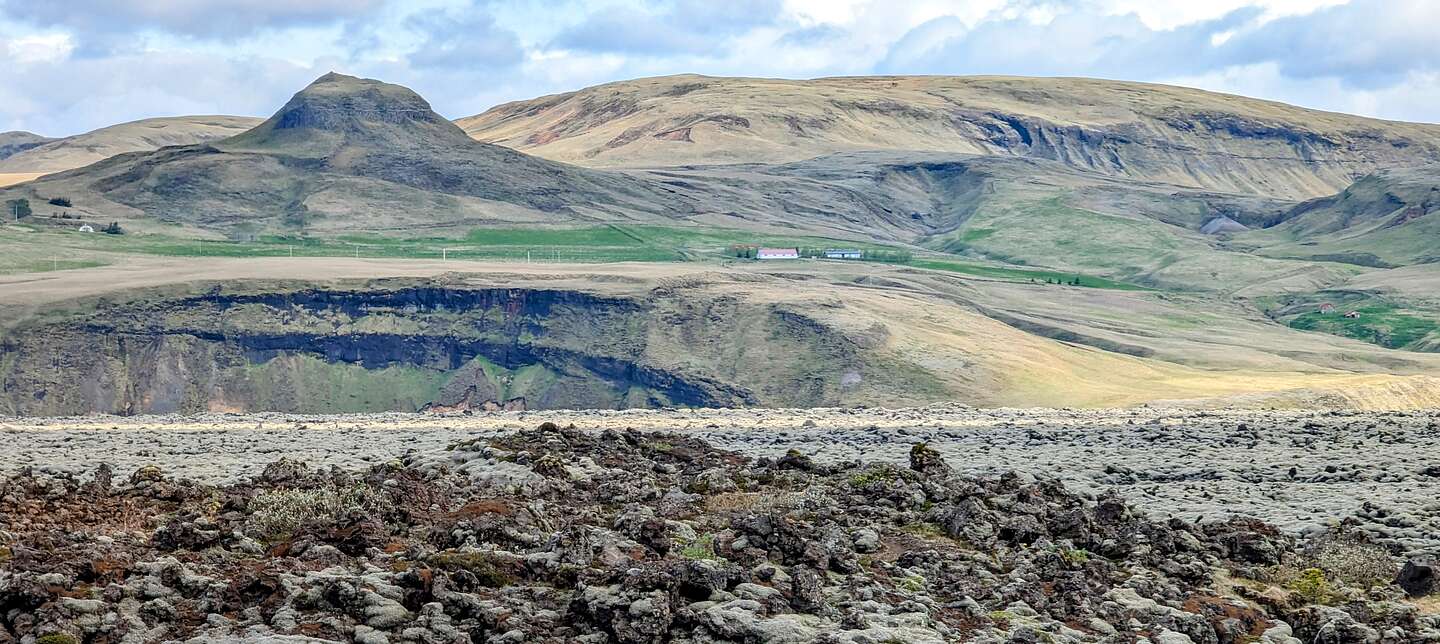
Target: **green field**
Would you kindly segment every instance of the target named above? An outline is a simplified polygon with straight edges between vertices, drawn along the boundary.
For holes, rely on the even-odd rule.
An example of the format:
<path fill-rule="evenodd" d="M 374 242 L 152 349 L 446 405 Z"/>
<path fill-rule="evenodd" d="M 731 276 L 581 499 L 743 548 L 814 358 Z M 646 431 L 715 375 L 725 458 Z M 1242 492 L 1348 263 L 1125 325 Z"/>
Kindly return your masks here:
<path fill-rule="evenodd" d="M 909 256 L 909 250 L 898 246 L 801 235 L 772 235 L 729 229 L 607 225 L 584 228 L 543 228 L 475 229 L 462 238 L 424 237 L 406 238 L 360 235 L 325 238 L 268 236 L 249 241 L 191 239 L 159 234 L 104 235 L 34 226 L 0 226 L 0 248 L 7 250 L 0 258 L 0 275 L 108 265 L 127 255 L 199 257 L 346 257 L 392 259 L 438 259 L 583 263 L 705 261 L 731 259 L 729 251 L 735 244 L 811 248 L 850 248 Z M 927 253 L 895 263 L 992 279 L 1062 283 L 1094 288 L 1140 290 L 1144 287 L 1099 277 L 1034 268 L 1012 268 L 1000 264 L 968 261 L 938 253 Z"/>
<path fill-rule="evenodd" d="M 264 236 L 254 241 L 188 239 L 160 234 L 107 235 L 37 227 L 10 227 L 0 228 L 0 243 L 32 247 L 36 253 L 56 255 L 65 260 L 97 253 L 214 257 L 359 257 L 366 258 L 516 260 L 563 262 L 673 261 L 719 257 L 732 244 L 829 247 L 840 246 L 877 250 L 895 247 L 816 237 L 761 235 L 735 230 L 645 226 L 606 226 L 560 229 L 477 229 L 462 238 L 427 237 L 401 238 L 372 235 L 352 235 L 330 238 Z"/>
<path fill-rule="evenodd" d="M 1317 311 L 1301 315 L 1291 321 L 1290 326 L 1297 329 L 1323 332 L 1357 339 L 1393 349 L 1412 348 L 1430 335 L 1440 333 L 1440 319 L 1418 315 L 1390 303 L 1374 301 L 1355 307 L 1345 307 L 1333 314 L 1322 314 Z M 1341 313 L 1350 311 L 1358 312 L 1358 317 L 1348 318 Z"/>

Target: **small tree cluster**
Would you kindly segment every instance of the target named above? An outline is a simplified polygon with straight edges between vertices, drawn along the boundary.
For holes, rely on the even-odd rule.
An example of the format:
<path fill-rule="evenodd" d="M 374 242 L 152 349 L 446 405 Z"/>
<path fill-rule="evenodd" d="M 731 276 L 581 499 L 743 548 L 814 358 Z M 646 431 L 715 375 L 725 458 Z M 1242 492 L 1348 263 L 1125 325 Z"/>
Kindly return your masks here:
<path fill-rule="evenodd" d="M 72 200 L 67 197 L 54 197 L 48 200 L 48 204 L 60 207 L 68 208 L 73 206 Z"/>
<path fill-rule="evenodd" d="M 124 231 L 118 222 L 112 222 L 101 229 L 101 232 L 112 235 L 120 235 L 124 234 Z"/>
<path fill-rule="evenodd" d="M 736 244 L 729 247 L 728 255 L 744 259 L 751 259 L 755 258 L 758 251 L 758 247 L 749 245 Z"/>
<path fill-rule="evenodd" d="M 892 250 L 880 250 L 866 251 L 864 255 L 865 259 L 872 261 L 901 264 L 910 263 L 913 259 L 913 253 L 909 251 L 894 249 Z"/>

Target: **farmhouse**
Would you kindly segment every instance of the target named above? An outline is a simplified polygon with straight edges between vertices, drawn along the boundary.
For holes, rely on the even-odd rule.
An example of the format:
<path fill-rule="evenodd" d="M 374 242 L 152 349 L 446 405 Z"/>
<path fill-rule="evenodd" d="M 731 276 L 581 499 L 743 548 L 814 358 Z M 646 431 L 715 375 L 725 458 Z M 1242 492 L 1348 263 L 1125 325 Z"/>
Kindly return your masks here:
<path fill-rule="evenodd" d="M 824 251 L 824 257 L 828 259 L 853 259 L 857 260 L 863 258 L 863 251 L 856 249 L 828 249 Z"/>
<path fill-rule="evenodd" d="M 1322 303 L 1319 307 L 1318 312 L 1323 315 L 1328 315 L 1336 313 L 1336 308 L 1333 304 L 1329 303 Z"/>
<path fill-rule="evenodd" d="M 762 260 L 799 259 L 799 250 L 796 248 L 759 248 L 756 252 L 755 259 Z"/>

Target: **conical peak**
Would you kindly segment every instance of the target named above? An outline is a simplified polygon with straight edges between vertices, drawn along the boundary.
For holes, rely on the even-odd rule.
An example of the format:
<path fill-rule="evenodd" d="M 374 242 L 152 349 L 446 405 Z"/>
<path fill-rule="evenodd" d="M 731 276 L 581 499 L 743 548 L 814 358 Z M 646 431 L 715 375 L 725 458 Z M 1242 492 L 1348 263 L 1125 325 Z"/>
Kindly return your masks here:
<path fill-rule="evenodd" d="M 433 111 L 428 102 L 408 88 L 371 79 L 360 78 L 331 72 L 322 76 L 298 93 L 272 117 L 254 130 L 232 140 L 232 144 L 247 147 L 280 144 L 288 146 L 317 143 L 311 139 L 322 139 L 327 145 L 342 142 L 358 145 L 376 144 L 390 146 L 428 143 L 473 144 L 457 126 Z"/>
<path fill-rule="evenodd" d="M 323 76 L 295 96 L 277 115 L 276 129 L 309 128 L 344 131 L 363 130 L 369 127 L 418 123 L 434 125 L 449 122 L 434 112 L 426 100 L 407 88 L 378 81 L 347 76 L 331 72 Z"/>

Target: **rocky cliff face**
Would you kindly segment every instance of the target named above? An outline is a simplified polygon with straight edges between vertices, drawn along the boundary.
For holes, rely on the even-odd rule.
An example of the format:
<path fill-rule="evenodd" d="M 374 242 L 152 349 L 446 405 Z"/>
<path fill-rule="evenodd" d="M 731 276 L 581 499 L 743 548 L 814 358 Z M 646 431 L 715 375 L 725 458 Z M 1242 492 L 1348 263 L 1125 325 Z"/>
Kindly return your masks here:
<path fill-rule="evenodd" d="M 806 316 L 761 305 L 611 298 L 564 290 L 409 288 L 368 290 L 308 290 L 244 294 L 215 294 L 130 305 L 103 305 L 94 314 L 12 330 L 0 343 L 0 413 L 31 415 L 180 413 L 261 411 L 334 412 L 494 409 L 601 408 L 676 406 L 838 405 L 842 375 L 865 349 Z M 780 369 L 754 374 L 743 356 L 769 354 L 755 365 L 778 361 Z M 761 338 L 736 336 L 740 328 Z"/>

